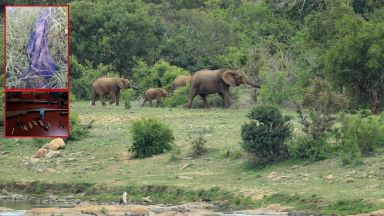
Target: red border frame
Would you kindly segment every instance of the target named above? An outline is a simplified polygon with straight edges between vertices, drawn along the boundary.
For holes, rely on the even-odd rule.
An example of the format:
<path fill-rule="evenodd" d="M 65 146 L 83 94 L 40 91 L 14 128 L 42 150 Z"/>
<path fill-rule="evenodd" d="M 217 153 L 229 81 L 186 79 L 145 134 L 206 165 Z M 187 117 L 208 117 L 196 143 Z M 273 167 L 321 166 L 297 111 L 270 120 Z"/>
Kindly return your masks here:
<path fill-rule="evenodd" d="M 3 67 L 4 73 L 4 102 L 4 138 L 70 138 L 70 9 L 69 4 L 47 5 L 37 5 L 19 4 L 17 5 L 4 5 L 4 9 L 3 13 L 4 19 L 4 59 L 4 69 Z M 48 88 L 26 89 L 7 89 L 6 86 L 6 11 L 7 7 L 67 7 L 67 20 L 68 18 L 67 25 L 68 30 L 67 37 L 68 48 L 67 51 L 67 57 L 68 61 L 67 66 L 67 88 L 50 89 Z M 6 133 L 6 92 L 68 92 L 68 132 L 67 136 L 7 136 Z"/>

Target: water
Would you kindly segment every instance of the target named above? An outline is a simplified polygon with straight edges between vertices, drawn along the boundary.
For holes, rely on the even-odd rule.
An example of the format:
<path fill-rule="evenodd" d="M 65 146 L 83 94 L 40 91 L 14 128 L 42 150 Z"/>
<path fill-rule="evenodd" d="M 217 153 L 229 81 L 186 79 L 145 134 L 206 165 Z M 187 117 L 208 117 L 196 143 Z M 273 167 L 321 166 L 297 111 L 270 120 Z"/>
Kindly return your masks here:
<path fill-rule="evenodd" d="M 36 201 L 28 200 L 0 200 L 0 207 L 3 207 L 13 209 L 12 211 L 0 211 L 0 216 L 23 216 L 26 211 L 33 208 L 52 207 L 57 207 L 55 206 L 54 206 L 46 204 L 41 204 L 34 202 Z"/>

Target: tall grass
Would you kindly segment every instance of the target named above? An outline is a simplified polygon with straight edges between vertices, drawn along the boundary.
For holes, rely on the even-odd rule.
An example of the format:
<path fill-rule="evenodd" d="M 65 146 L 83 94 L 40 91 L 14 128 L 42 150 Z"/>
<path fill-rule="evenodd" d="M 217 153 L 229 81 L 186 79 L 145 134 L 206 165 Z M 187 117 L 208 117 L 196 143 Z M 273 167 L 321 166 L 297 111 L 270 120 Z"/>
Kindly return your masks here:
<path fill-rule="evenodd" d="M 31 32 L 35 31 L 35 26 L 36 18 L 38 18 L 47 7 L 7 7 L 6 16 L 6 82 L 7 88 L 27 88 L 28 86 L 34 88 L 66 88 L 68 84 L 67 78 L 68 50 L 68 40 L 67 36 L 68 16 L 66 7 L 51 7 L 51 17 L 49 18 L 48 33 L 48 45 L 51 56 L 58 66 L 58 70 L 56 74 L 47 80 L 30 72 L 27 78 L 28 82 L 20 80 L 20 75 L 23 70 L 29 67 L 30 61 L 26 54 L 26 48 L 29 42 L 29 36 Z"/>

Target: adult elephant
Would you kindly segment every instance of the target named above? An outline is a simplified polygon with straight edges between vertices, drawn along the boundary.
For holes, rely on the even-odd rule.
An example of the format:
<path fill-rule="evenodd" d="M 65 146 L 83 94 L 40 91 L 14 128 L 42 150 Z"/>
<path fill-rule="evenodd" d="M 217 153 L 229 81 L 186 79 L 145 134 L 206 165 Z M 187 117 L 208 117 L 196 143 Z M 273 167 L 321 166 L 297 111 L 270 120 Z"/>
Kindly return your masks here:
<path fill-rule="evenodd" d="M 190 83 L 191 76 L 189 75 L 178 75 L 175 79 L 172 84 L 172 88 L 171 93 L 176 89 L 180 87 L 184 86 Z"/>
<path fill-rule="evenodd" d="M 217 93 L 223 98 L 223 104 L 226 109 L 229 103 L 229 92 L 230 87 L 237 86 L 241 84 L 245 84 L 251 86 L 255 88 L 260 88 L 259 84 L 251 82 L 246 76 L 244 72 L 240 70 L 219 69 L 217 70 L 202 70 L 195 73 L 191 76 L 189 95 L 187 107 L 190 108 L 192 103 L 193 99 L 196 95 L 200 95 L 203 101 L 206 109 L 208 108 L 207 95 Z"/>
<path fill-rule="evenodd" d="M 119 78 L 115 77 L 111 78 L 103 77 L 96 80 L 95 80 L 93 84 L 92 99 L 91 105 L 95 105 L 95 101 L 97 96 L 98 96 L 103 106 L 105 106 L 104 97 L 105 96 L 110 95 L 111 99 L 110 101 L 110 105 L 116 102 L 116 106 L 120 105 L 119 104 L 120 94 L 120 90 L 122 89 L 126 89 L 131 88 L 137 90 L 139 90 L 135 87 L 134 87 L 128 79 Z"/>

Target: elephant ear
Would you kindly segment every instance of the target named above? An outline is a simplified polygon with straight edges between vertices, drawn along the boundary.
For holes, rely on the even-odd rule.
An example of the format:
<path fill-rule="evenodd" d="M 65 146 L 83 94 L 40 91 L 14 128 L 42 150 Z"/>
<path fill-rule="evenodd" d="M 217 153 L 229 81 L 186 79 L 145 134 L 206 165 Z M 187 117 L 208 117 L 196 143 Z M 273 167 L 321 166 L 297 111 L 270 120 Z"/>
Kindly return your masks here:
<path fill-rule="evenodd" d="M 233 77 L 233 72 L 230 70 L 225 71 L 222 75 L 223 76 L 221 76 L 225 83 L 226 83 L 232 87 L 236 85 L 235 79 Z"/>
<path fill-rule="evenodd" d="M 124 85 L 123 79 L 116 79 L 116 81 L 115 81 L 117 86 L 121 89 L 124 89 L 125 88 Z"/>

